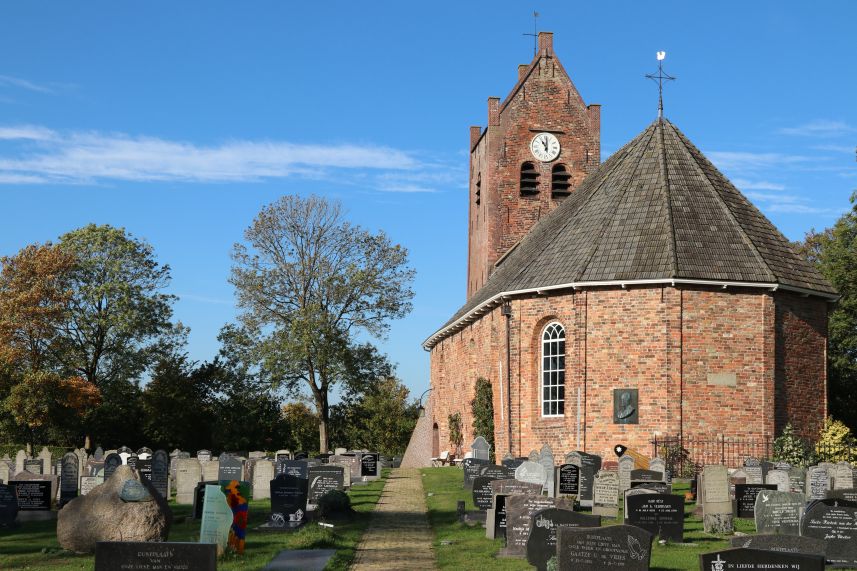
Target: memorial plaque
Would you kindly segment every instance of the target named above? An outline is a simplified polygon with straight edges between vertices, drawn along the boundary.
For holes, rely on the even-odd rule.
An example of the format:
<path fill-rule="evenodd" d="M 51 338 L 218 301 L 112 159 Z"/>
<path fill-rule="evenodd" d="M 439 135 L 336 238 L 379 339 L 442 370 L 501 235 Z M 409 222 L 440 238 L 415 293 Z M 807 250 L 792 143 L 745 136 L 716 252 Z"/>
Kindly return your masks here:
<path fill-rule="evenodd" d="M 766 535 L 745 535 L 731 538 L 731 546 L 734 548 L 748 548 L 789 553 L 802 553 L 825 556 L 826 541 L 821 539 L 798 536 Z"/>
<path fill-rule="evenodd" d="M 80 478 L 80 494 L 85 495 L 91 492 L 94 488 L 103 483 L 103 476 L 85 476 Z"/>
<path fill-rule="evenodd" d="M 775 569 L 780 569 L 794 571 L 824 571 L 824 557 L 819 555 L 803 554 L 743 548 L 734 548 L 700 555 L 700 568 L 704 570 L 729 571 L 769 571 Z"/>
<path fill-rule="evenodd" d="M 514 470 L 504 466 L 488 465 L 486 466 L 482 466 L 479 473 L 480 476 L 486 477 L 498 480 L 514 479 Z"/>
<path fill-rule="evenodd" d="M 523 482 L 536 483 L 543 486 L 547 480 L 547 476 L 544 468 L 540 463 L 529 461 L 525 461 L 515 471 L 515 479 Z"/>
<path fill-rule="evenodd" d="M 541 495 L 541 485 L 537 483 L 522 482 L 514 479 L 506 479 L 504 480 L 493 480 L 490 484 L 493 494 L 503 494 L 510 495 L 514 494 L 533 495 Z"/>
<path fill-rule="evenodd" d="M 305 461 L 295 460 L 278 460 L 275 467 L 275 478 L 284 475 L 306 479 L 308 478 L 308 465 Z"/>
<path fill-rule="evenodd" d="M 486 439 L 478 435 L 471 445 L 471 457 L 474 458 L 488 461 L 490 458 L 490 446 Z"/>
<path fill-rule="evenodd" d="M 73 452 L 64 454 L 61 460 L 61 471 L 59 507 L 63 506 L 70 501 L 78 496 L 79 470 L 79 456 Z"/>
<path fill-rule="evenodd" d="M 807 500 L 819 500 L 825 498 L 829 487 L 829 473 L 827 469 L 816 466 L 808 469 L 806 481 L 807 491 Z"/>
<path fill-rule="evenodd" d="M 221 456 L 219 460 L 218 473 L 217 477 L 218 481 L 243 481 L 243 461 L 233 456 Z"/>
<path fill-rule="evenodd" d="M 472 496 L 474 505 L 479 511 L 484 511 L 492 507 L 493 495 L 491 484 L 495 479 L 483 476 L 478 476 L 473 480 L 472 487 Z"/>
<path fill-rule="evenodd" d="M 758 493 L 762 490 L 777 490 L 776 484 L 737 484 L 735 487 L 736 507 L 735 511 L 738 518 L 746 518 L 751 519 L 755 517 L 755 504 Z"/>
<path fill-rule="evenodd" d="M 52 495 L 51 482 L 47 480 L 17 480 L 10 482 L 10 485 L 15 491 L 19 511 L 49 511 L 51 508 Z"/>
<path fill-rule="evenodd" d="M 791 480 L 790 482 L 788 471 L 777 469 L 775 469 L 768 472 L 765 481 L 766 484 L 773 484 L 777 485 L 777 490 L 781 492 L 789 492 L 791 489 Z"/>
<path fill-rule="evenodd" d="M 592 514 L 615 519 L 618 515 L 619 476 L 617 472 L 605 470 L 601 470 L 594 476 L 593 493 L 593 503 Z"/>
<path fill-rule="evenodd" d="M 634 494 L 626 498 L 628 512 L 624 515 L 626 523 L 644 529 L 653 535 L 661 539 L 679 543 L 683 542 L 684 518 L 684 499 L 679 495 L 649 494 Z"/>
<path fill-rule="evenodd" d="M 545 509 L 554 508 L 573 510 L 573 498 L 550 498 L 545 496 L 523 495 L 511 495 L 506 498 L 506 546 L 505 555 L 516 556 L 525 556 L 527 543 L 530 533 L 534 514 Z"/>
<path fill-rule="evenodd" d="M 556 468 L 556 478 L 557 496 L 574 496 L 578 495 L 579 489 L 579 476 L 580 468 L 572 464 L 564 464 Z"/>
<path fill-rule="evenodd" d="M 619 569 L 629 571 L 649 571 L 653 535 L 638 527 L 626 525 L 617 525 L 598 528 L 563 528 L 559 529 L 557 550 L 558 558 L 558 570 L 563 571 L 602 571 L 606 569 Z"/>
<path fill-rule="evenodd" d="M 828 564 L 840 567 L 857 567 L 857 508 L 845 505 L 839 500 L 820 500 L 810 504 L 806 509 L 801 525 L 801 536 L 827 540 L 826 557 Z"/>
<path fill-rule="evenodd" d="M 312 466 L 308 468 L 308 503 L 315 505 L 322 496 L 332 490 L 344 490 L 344 472 L 343 468 L 328 464 L 319 466 Z"/>
<path fill-rule="evenodd" d="M 763 490 L 758 493 L 755 504 L 755 518 L 756 530 L 760 534 L 800 535 L 800 522 L 804 507 L 804 498 L 803 494 L 787 492 Z"/>
<path fill-rule="evenodd" d="M 96 542 L 94 571 L 139 570 L 178 571 L 215 571 L 217 559 L 216 545 L 208 543 L 190 543 L 168 542 L 159 543 L 143 542 Z"/>
<path fill-rule="evenodd" d="M 111 453 L 106 456 L 104 463 L 104 476 L 105 480 L 109 479 L 115 471 L 118 466 L 122 465 L 122 459 L 118 453 Z"/>
<path fill-rule="evenodd" d="M 613 394 L 614 406 L 613 411 L 613 420 L 614 424 L 638 424 L 638 389 L 633 389 L 628 388 L 624 389 L 614 389 Z"/>
<path fill-rule="evenodd" d="M 548 561 L 557 555 L 557 538 L 558 530 L 562 528 L 593 527 L 601 527 L 600 517 L 558 508 L 549 508 L 535 513 L 532 518 L 530 535 L 527 541 L 526 550 L 527 561 L 541 571 L 546 571 Z"/>
<path fill-rule="evenodd" d="M 468 458 L 463 461 L 463 487 L 468 490 L 472 488 L 473 480 L 480 475 L 482 468 L 491 464 L 486 460 Z"/>
<path fill-rule="evenodd" d="M 272 524 L 282 521 L 282 526 L 303 522 L 305 517 L 308 492 L 308 479 L 282 474 L 270 482 L 270 489 L 272 520 Z"/>
<path fill-rule="evenodd" d="M 375 478 L 380 476 L 379 459 L 379 454 L 375 453 L 363 453 L 360 458 L 361 466 L 361 476 L 364 477 Z M 488 462 L 486 458 L 485 462 Z"/>
<path fill-rule="evenodd" d="M 196 454 L 197 460 L 201 462 L 207 462 L 211 460 L 212 455 L 210 450 L 199 450 Z"/>
<path fill-rule="evenodd" d="M 16 519 L 19 510 L 14 488 L 10 485 L 0 484 L 0 528 L 5 527 L 9 527 L 13 525 Z"/>

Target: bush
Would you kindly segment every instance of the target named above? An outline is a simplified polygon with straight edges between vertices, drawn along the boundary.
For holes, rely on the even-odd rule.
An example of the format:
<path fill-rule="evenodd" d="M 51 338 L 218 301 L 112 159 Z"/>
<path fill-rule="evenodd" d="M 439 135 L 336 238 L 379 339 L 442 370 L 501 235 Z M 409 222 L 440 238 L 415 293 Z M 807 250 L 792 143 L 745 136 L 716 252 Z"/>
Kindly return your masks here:
<path fill-rule="evenodd" d="M 667 468 L 674 477 L 692 479 L 701 469 L 691 461 L 690 455 L 688 450 L 677 443 L 674 444 L 666 444 L 660 447 L 659 455 L 664 461 Z"/>
<path fill-rule="evenodd" d="M 338 490 L 331 490 L 323 495 L 318 501 L 316 512 L 320 518 L 331 519 L 349 517 L 353 514 L 350 498 L 345 492 Z"/>
<path fill-rule="evenodd" d="M 448 416 L 449 442 L 454 449 L 456 456 L 460 455 L 463 442 L 462 423 L 460 411 Z"/>
<path fill-rule="evenodd" d="M 495 457 L 493 393 L 491 383 L 486 379 L 481 377 L 477 379 L 475 391 L 475 396 L 471 403 L 473 415 L 473 428 L 476 436 L 483 436 L 490 446 L 489 455 L 489 460 L 493 463 Z"/>
<path fill-rule="evenodd" d="M 812 464 L 814 460 L 811 447 L 808 442 L 798 436 L 794 431 L 790 423 L 784 427 L 780 436 L 775 439 L 773 443 L 773 460 L 778 461 L 787 462 L 794 466 L 806 466 Z"/>
<path fill-rule="evenodd" d="M 857 443 L 849 428 L 843 422 L 836 420 L 832 417 L 825 418 L 824 426 L 815 447 L 815 451 L 817 456 L 820 461 L 825 461 L 834 463 L 843 461 L 850 462 L 857 460 L 857 454 L 855 454 L 855 447 Z"/>

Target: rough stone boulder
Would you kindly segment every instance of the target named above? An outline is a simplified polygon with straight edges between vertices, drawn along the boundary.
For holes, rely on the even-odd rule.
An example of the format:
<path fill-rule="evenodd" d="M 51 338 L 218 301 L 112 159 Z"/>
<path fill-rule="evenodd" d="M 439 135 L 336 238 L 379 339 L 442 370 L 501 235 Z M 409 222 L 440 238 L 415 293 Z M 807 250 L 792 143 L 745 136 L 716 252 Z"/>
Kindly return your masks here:
<path fill-rule="evenodd" d="M 123 465 L 118 467 L 111 477 L 86 495 L 78 497 L 67 504 L 58 512 L 57 535 L 59 544 L 64 548 L 79 553 L 94 553 L 97 541 L 167 541 L 172 515 L 167 503 L 147 480 L 141 478 L 132 468 Z"/>

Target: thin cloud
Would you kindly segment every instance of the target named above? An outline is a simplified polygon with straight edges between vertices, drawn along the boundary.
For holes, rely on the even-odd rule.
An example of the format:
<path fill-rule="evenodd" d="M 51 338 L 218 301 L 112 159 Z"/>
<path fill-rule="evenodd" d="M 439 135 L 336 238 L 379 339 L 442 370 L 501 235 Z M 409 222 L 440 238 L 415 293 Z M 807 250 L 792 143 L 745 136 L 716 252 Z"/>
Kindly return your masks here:
<path fill-rule="evenodd" d="M 811 157 L 798 155 L 790 155 L 778 153 L 761 153 L 726 151 L 713 151 L 706 154 L 717 167 L 724 170 L 745 171 L 752 171 L 777 167 L 801 165 L 817 159 Z"/>
<path fill-rule="evenodd" d="M 764 181 L 751 181 L 743 179 L 735 179 L 733 182 L 735 186 L 743 190 L 771 190 L 778 191 L 785 190 L 785 186 L 781 184 Z"/>
<path fill-rule="evenodd" d="M 0 140 L 22 140 L 49 141 L 56 138 L 56 133 L 49 129 L 40 126 L 24 125 L 18 126 L 0 126 Z"/>
<path fill-rule="evenodd" d="M 777 131 L 781 134 L 796 136 L 823 137 L 832 137 L 857 132 L 857 128 L 855 128 L 842 121 L 822 120 L 816 120 L 794 127 L 782 128 Z"/>
<path fill-rule="evenodd" d="M 47 94 L 51 94 L 55 93 L 55 90 L 44 85 L 38 84 L 26 79 L 5 75 L 0 75 L 0 85 L 9 86 L 35 92 Z"/>

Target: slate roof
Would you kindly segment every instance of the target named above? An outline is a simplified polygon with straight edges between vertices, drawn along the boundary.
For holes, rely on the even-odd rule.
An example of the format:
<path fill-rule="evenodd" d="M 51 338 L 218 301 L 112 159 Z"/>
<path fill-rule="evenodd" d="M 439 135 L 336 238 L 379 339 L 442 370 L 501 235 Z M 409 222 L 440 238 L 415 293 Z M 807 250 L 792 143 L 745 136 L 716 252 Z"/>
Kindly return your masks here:
<path fill-rule="evenodd" d="M 437 333 L 499 294 L 559 285 L 628 280 L 686 279 L 773 284 L 834 296 L 837 292 L 817 270 L 792 250 L 789 242 L 761 212 L 667 119 L 659 119 L 610 157 L 550 214 L 537 223 L 513 250 L 504 257 L 484 285 Z"/>

